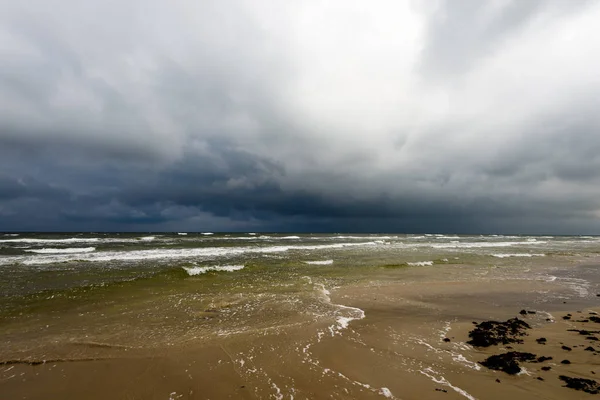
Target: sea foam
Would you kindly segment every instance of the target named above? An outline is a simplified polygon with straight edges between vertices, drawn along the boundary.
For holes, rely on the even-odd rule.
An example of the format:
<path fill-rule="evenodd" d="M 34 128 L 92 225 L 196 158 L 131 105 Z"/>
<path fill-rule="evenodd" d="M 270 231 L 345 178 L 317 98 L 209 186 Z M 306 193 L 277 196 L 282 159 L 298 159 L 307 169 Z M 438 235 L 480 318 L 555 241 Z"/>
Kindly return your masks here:
<path fill-rule="evenodd" d="M 329 265 L 333 264 L 333 260 L 322 260 L 320 261 L 304 261 L 305 264 L 316 265 Z"/>
<path fill-rule="evenodd" d="M 83 253 L 87 253 L 95 251 L 96 247 L 87 247 L 83 248 L 45 248 L 39 249 L 23 250 L 27 252 L 42 254 L 64 254 Z"/>
<path fill-rule="evenodd" d="M 193 276 L 203 274 L 207 272 L 213 271 L 218 272 L 220 271 L 231 272 L 240 270 L 244 268 L 244 265 L 225 265 L 221 266 L 215 266 L 193 267 L 182 267 L 189 274 L 187 275 Z"/>
<path fill-rule="evenodd" d="M 417 262 L 407 262 L 406 264 L 410 266 L 432 266 L 434 263 L 434 261 L 419 261 Z"/>
<path fill-rule="evenodd" d="M 493 257 L 499 258 L 520 257 L 541 257 L 545 256 L 545 254 L 539 253 L 538 254 L 532 253 L 504 253 L 502 254 L 492 254 Z"/>

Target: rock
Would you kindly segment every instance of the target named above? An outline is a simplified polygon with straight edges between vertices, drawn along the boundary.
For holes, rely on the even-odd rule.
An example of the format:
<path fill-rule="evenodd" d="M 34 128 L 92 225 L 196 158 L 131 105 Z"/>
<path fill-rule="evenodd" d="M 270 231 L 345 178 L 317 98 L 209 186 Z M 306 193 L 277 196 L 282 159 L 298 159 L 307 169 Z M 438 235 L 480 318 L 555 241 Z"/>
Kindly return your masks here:
<path fill-rule="evenodd" d="M 585 338 L 588 340 L 595 341 L 596 341 L 600 340 L 597 337 L 593 336 L 589 336 Z"/>
<path fill-rule="evenodd" d="M 502 371 L 512 375 L 519 373 L 521 369 L 518 363 L 520 361 L 532 361 L 536 359 L 535 355 L 531 353 L 515 352 L 510 352 L 502 354 L 490 356 L 485 360 L 479 363 L 489 369 Z"/>
<path fill-rule="evenodd" d="M 573 350 L 570 348 L 570 347 L 562 345 L 564 346 L 560 347 L 564 350 L 569 351 Z"/>
<path fill-rule="evenodd" d="M 569 360 L 565 359 L 566 360 L 562 360 L 561 363 L 562 364 L 571 364 L 571 362 Z"/>
<path fill-rule="evenodd" d="M 574 378 L 562 375 L 558 378 L 566 383 L 565 387 L 571 388 L 577 390 L 583 391 L 592 394 L 596 394 L 600 393 L 600 384 L 594 380 L 590 379 L 578 378 Z"/>
<path fill-rule="evenodd" d="M 553 359 L 553 357 L 543 356 L 541 356 L 537 358 L 536 362 L 541 362 L 548 361 Z"/>
<path fill-rule="evenodd" d="M 547 371 L 551 370 L 551 367 L 549 366 L 545 366 L 540 369 L 543 371 Z"/>
<path fill-rule="evenodd" d="M 541 337 L 541 338 L 536 339 L 536 342 L 539 344 L 546 344 L 547 340 L 545 337 Z"/>
<path fill-rule="evenodd" d="M 447 390 L 446 389 L 436 388 L 435 391 L 444 392 L 442 393 L 447 393 Z"/>
<path fill-rule="evenodd" d="M 572 318 L 569 316 L 563 316 L 562 318 L 565 320 L 569 320 Z"/>
<path fill-rule="evenodd" d="M 592 316 L 589 317 L 589 320 L 596 323 L 600 323 L 600 317 L 592 315 Z"/>
<path fill-rule="evenodd" d="M 536 311 L 534 311 L 522 309 L 519 313 L 519 314 L 523 315 L 532 314 L 536 314 Z"/>
<path fill-rule="evenodd" d="M 522 343 L 523 341 L 518 338 L 526 335 L 525 330 L 531 328 L 529 324 L 517 318 L 513 318 L 504 322 L 492 321 L 485 321 L 476 325 L 474 329 L 469 334 L 470 340 L 466 343 L 479 347 L 487 347 L 499 344 Z"/>
<path fill-rule="evenodd" d="M 502 382 L 498 379 L 496 379 L 497 384 L 498 383 L 500 383 Z"/>
<path fill-rule="evenodd" d="M 588 351 L 593 351 L 591 352 L 597 351 L 591 346 L 589 346 L 583 350 Z"/>
<path fill-rule="evenodd" d="M 443 341 L 445 342 L 449 342 L 452 341 L 448 338 L 444 338 Z"/>
<path fill-rule="evenodd" d="M 542 381 L 544 381 L 544 378 L 540 377 L 538 377 L 535 379 Z"/>

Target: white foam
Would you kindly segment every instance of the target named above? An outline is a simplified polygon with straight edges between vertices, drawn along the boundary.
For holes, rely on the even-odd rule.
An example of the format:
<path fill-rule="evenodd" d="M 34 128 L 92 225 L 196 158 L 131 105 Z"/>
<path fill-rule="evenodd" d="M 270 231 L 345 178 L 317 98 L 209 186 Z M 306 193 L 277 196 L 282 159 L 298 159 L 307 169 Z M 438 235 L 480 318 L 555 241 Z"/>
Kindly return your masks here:
<path fill-rule="evenodd" d="M 304 261 L 305 264 L 316 265 L 329 265 L 333 264 L 333 260 L 323 260 L 321 261 Z"/>
<path fill-rule="evenodd" d="M 546 243 L 545 241 L 515 241 L 511 242 L 461 242 L 463 243 L 456 242 L 430 245 L 434 248 L 440 248 L 444 249 L 449 248 L 475 248 L 498 247 L 508 247 L 520 245 L 534 245 Z"/>
<path fill-rule="evenodd" d="M 148 241 L 152 241 L 157 237 L 153 236 L 146 236 L 144 237 L 140 237 L 139 240 Z"/>
<path fill-rule="evenodd" d="M 214 233 L 210 232 L 205 232 L 200 234 L 207 236 L 214 235 Z"/>
<path fill-rule="evenodd" d="M 362 243 L 342 243 L 319 245 L 297 245 L 253 247 L 208 247 L 169 249 L 150 249 L 126 251 L 108 251 L 80 254 L 76 256 L 67 254 L 57 255 L 8 256 L 0 258 L 0 265 L 19 263 L 30 265 L 57 263 L 80 260 L 95 262 L 124 261 L 163 260 L 174 259 L 199 258 L 231 257 L 243 254 L 261 254 L 280 253 L 295 250 L 316 250 L 339 249 L 351 246 L 376 246 L 375 242 L 366 242 Z"/>
<path fill-rule="evenodd" d="M 502 253 L 500 254 L 492 254 L 493 257 L 499 258 L 520 257 L 541 257 L 545 256 L 545 254 L 539 253 Z"/>
<path fill-rule="evenodd" d="M 248 232 L 250 233 L 246 233 L 251 236 L 255 236 L 257 234 L 253 232 Z"/>
<path fill-rule="evenodd" d="M 412 266 L 432 266 L 434 263 L 434 261 L 420 261 L 418 262 L 407 262 L 407 265 Z"/>
<path fill-rule="evenodd" d="M 181 236 L 185 236 L 189 234 L 185 232 L 178 232 L 177 234 Z"/>
<path fill-rule="evenodd" d="M 221 266 L 216 266 L 194 267 L 182 267 L 191 276 L 203 274 L 207 272 L 212 271 L 221 272 L 219 271 L 231 272 L 240 270 L 244 268 L 244 265 L 225 265 Z"/>
<path fill-rule="evenodd" d="M 78 243 L 91 242 L 95 242 L 99 241 L 99 238 L 77 238 L 55 239 L 31 238 L 20 238 L 18 239 L 4 239 L 0 240 L 0 242 L 7 243 Z"/>
<path fill-rule="evenodd" d="M 25 252 L 29 252 L 41 254 L 63 254 L 82 253 L 86 253 L 95 251 L 96 247 L 88 247 L 84 248 L 46 248 L 38 249 L 24 250 Z"/>
<path fill-rule="evenodd" d="M 394 398 L 393 394 L 392 393 L 388 388 L 384 387 L 381 387 L 378 393 L 382 395 L 387 398 Z"/>
<path fill-rule="evenodd" d="M 300 239 L 300 237 L 298 236 L 285 236 L 283 237 L 279 238 L 281 239 Z"/>
<path fill-rule="evenodd" d="M 476 400 L 476 398 L 471 395 L 464 390 L 460 388 L 453 385 L 442 376 L 436 377 L 437 372 L 432 369 L 433 368 L 428 367 L 423 370 L 418 371 L 422 374 L 428 377 L 437 384 L 441 384 L 447 386 L 451 388 L 456 392 L 470 400 Z"/>

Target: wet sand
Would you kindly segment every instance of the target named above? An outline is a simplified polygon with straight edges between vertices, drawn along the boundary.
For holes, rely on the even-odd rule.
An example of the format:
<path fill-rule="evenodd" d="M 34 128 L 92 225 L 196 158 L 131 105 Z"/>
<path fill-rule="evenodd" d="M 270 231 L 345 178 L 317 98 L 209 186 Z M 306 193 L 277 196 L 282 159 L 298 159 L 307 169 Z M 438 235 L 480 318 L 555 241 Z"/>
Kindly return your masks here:
<path fill-rule="evenodd" d="M 283 304 L 283 295 L 253 311 L 254 324 L 221 329 L 242 307 L 234 310 L 227 304 L 211 303 L 215 308 L 195 310 L 198 323 L 204 323 L 214 331 L 213 335 L 150 346 L 134 346 L 104 334 L 101 341 L 91 332 L 89 341 L 48 341 L 40 334 L 38 349 L 10 345 L 1 352 L 0 381 L 0 398 L 15 399 L 80 399 L 213 399 L 230 398 L 255 399 L 386 398 L 409 399 L 574 399 L 587 398 L 590 394 L 565 387 L 560 375 L 591 379 L 599 372 L 600 352 L 585 350 L 588 346 L 600 349 L 589 337 L 570 330 L 600 331 L 600 324 L 589 320 L 590 313 L 600 312 L 600 298 L 592 292 L 600 280 L 589 279 L 584 288 L 554 279 L 527 279 L 499 268 L 479 269 L 473 266 L 456 265 L 451 273 L 442 275 L 439 268 L 420 267 L 386 271 L 375 279 L 366 279 L 335 287 L 301 276 L 314 301 L 292 307 L 299 299 Z M 478 348 L 466 344 L 474 324 L 492 319 L 501 321 L 518 316 L 531 325 L 522 343 Z M 508 351 L 528 352 L 553 359 L 539 363 L 521 362 L 524 373 L 513 375 L 488 369 L 478 363 L 493 355 Z M 548 268 L 548 262 L 530 265 L 531 269 L 544 274 L 574 273 L 573 266 Z M 595 267 L 588 263 L 579 273 L 595 276 Z M 535 314 L 519 315 L 521 309 L 532 310 Z M 544 345 L 535 341 L 541 337 L 548 339 Z M 568 314 L 572 315 L 570 320 L 561 319 Z M 566 358 L 571 364 L 560 364 Z M 135 323 L 127 327 L 135 331 Z"/>

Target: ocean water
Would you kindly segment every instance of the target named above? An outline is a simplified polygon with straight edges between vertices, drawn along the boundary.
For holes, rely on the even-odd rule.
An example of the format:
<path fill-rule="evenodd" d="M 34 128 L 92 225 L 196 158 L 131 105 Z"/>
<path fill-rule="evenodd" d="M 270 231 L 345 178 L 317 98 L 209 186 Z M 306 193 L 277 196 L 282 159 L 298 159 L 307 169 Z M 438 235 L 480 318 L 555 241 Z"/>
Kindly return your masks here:
<path fill-rule="evenodd" d="M 245 307 L 247 318 L 262 321 L 262 325 L 275 324 L 307 309 L 319 315 L 319 291 L 364 282 L 409 279 L 419 270 L 431 272 L 427 279 L 473 279 L 495 267 L 495 276 L 520 277 L 535 280 L 553 280 L 558 278 L 548 273 L 548 266 L 597 256 L 600 246 L 600 238 L 588 236 L 419 235 L 279 234 L 224 234 L 179 232 L 155 234 L 90 233 L 40 234 L 0 234 L 0 290 L 3 295 L 0 304 L 0 316 L 6 328 L 16 321 L 34 326 L 55 317 L 73 322 L 72 315 L 93 316 L 90 326 L 102 325 L 101 330 L 116 333 L 132 315 L 157 331 L 171 329 L 163 341 L 172 341 L 183 332 L 197 331 L 192 315 L 207 309 Z M 590 295 L 590 288 L 585 279 L 562 277 L 578 296 Z M 244 323 L 221 323 L 217 332 L 208 327 L 201 334 L 216 334 L 239 329 Z M 253 317 L 251 310 L 261 310 L 269 302 L 277 305 L 269 316 Z M 537 272 L 530 267 L 539 264 L 545 267 Z"/>

